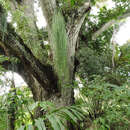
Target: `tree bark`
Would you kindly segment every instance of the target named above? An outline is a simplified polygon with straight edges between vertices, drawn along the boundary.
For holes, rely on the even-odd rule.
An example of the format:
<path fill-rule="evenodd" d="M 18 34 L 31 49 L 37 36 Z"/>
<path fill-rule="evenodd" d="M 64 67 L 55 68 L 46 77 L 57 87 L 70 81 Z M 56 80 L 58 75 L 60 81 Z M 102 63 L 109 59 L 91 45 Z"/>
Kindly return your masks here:
<path fill-rule="evenodd" d="M 86 2 L 82 4 L 81 7 L 78 8 L 76 13 L 72 14 L 72 16 L 76 16 L 77 17 L 72 17 L 71 21 L 66 21 L 66 30 L 68 38 L 68 44 L 67 42 L 68 48 L 68 57 L 69 71 L 68 77 L 69 77 L 68 81 L 67 81 L 70 86 L 72 85 L 72 82 L 74 78 L 74 66 L 75 48 L 79 32 L 82 25 L 84 21 L 86 14 L 91 8 L 90 7 L 90 3 L 88 2 Z M 58 6 L 56 2 L 56 0 L 40 0 L 42 7 L 44 17 L 45 16 L 47 23 L 48 30 L 50 43 L 51 45 L 52 51 L 53 49 L 53 42 L 51 41 L 52 25 L 52 21 L 54 14 L 57 10 Z M 66 77 L 62 80 L 62 83 L 60 87 L 61 93 L 60 91 L 61 99 L 59 98 L 63 103 L 59 103 L 62 104 L 63 106 L 66 105 L 72 105 L 74 102 L 74 98 L 73 89 L 70 87 L 64 87 L 65 84 L 64 84 Z M 66 15 L 68 15 L 67 13 Z M 54 57 L 54 54 L 53 55 Z"/>
<path fill-rule="evenodd" d="M 6 23 L 7 25 L 7 33 L 0 30 L 0 39 L 1 43 L 0 45 L 4 50 L 5 53 L 6 51 L 10 54 L 16 57 L 20 60 L 20 65 L 23 66 L 19 67 L 19 63 L 17 66 L 18 70 L 17 70 L 20 75 L 22 75 L 22 76 L 29 86 L 30 87 L 33 94 L 34 98 L 36 101 L 49 100 L 56 103 L 58 107 L 59 106 L 72 105 L 74 102 L 73 93 L 73 89 L 70 87 L 66 87 L 66 88 L 61 86 L 62 90 L 60 92 L 58 89 L 58 78 L 56 75 L 55 71 L 52 66 L 45 63 L 44 64 L 38 59 L 37 58 L 26 44 L 10 25 L 11 24 Z M 71 82 L 72 84 L 73 76 L 74 63 L 75 49 L 76 43 L 79 31 L 82 24 L 85 18 L 86 11 L 88 10 L 89 6 L 87 5 L 83 6 L 81 10 L 79 7 L 78 16 L 74 23 L 73 21 L 71 24 L 70 28 L 67 29 L 69 40 L 68 44 L 70 45 L 68 50 L 69 56 L 68 56 L 70 68 L 70 76 L 69 83 Z M 51 32 L 51 23 L 53 14 L 56 7 L 56 2 L 52 0 L 42 0 L 43 9 L 46 19 L 48 23 L 48 32 Z M 4 8 L 3 10 L 1 5 L 0 16 L 1 18 L 4 13 L 5 13 Z M 22 72 L 21 69 L 21 68 L 22 68 Z"/>
<path fill-rule="evenodd" d="M 71 22 L 69 20 L 70 27 L 68 27 L 68 23 L 66 23 L 66 31 L 69 39 L 67 45 L 68 43 L 68 52 L 69 72 L 69 76 L 70 78 L 68 79 L 69 87 L 63 85 L 66 85 L 64 84 L 60 84 L 58 82 L 59 79 L 53 66 L 50 65 L 39 60 L 30 48 L 15 31 L 10 24 L 6 23 L 7 25 L 7 32 L 3 32 L 0 28 L 0 48 L 2 48 L 2 53 L 7 56 L 14 56 L 18 58 L 19 62 L 19 63 L 15 64 L 16 67 L 14 71 L 15 71 L 21 75 L 30 88 L 33 94 L 33 97 L 35 101 L 45 101 L 47 100 L 52 102 L 56 104 L 58 106 L 56 107 L 64 106 L 68 106 L 74 104 L 74 92 L 72 87 L 71 87 L 74 77 L 74 66 L 75 48 L 78 35 L 85 18 L 86 12 L 88 12 L 90 8 L 89 4 L 85 3 L 80 9 L 79 7 L 78 13 L 76 18 L 73 18 Z M 48 23 L 48 31 L 49 39 L 50 39 L 51 35 L 49 35 L 51 32 L 51 27 L 53 14 L 57 6 L 55 0 L 41 0 L 42 4 L 43 11 L 45 15 L 47 23 Z M 7 64 L 2 63 L 5 68 L 12 69 L 10 63 L 8 62 Z M 0 18 L 5 13 L 1 6 L 0 8 Z M 41 113 L 37 111 L 37 117 L 41 115 Z M 6 67 L 10 64 L 10 68 Z M 61 89 L 59 91 L 59 85 Z M 7 50 L 8 54 L 6 52 Z"/>

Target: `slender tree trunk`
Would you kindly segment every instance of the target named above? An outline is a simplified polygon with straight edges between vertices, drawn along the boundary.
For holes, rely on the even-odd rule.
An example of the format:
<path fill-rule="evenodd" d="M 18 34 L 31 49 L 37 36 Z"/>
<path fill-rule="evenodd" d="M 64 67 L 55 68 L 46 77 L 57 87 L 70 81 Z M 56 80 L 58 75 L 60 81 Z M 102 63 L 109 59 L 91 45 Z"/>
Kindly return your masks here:
<path fill-rule="evenodd" d="M 16 92 L 14 80 L 12 78 L 11 85 L 11 90 L 10 91 L 11 97 L 10 94 L 8 99 L 10 104 L 9 103 L 8 111 L 9 125 L 9 130 L 15 130 L 15 126 L 16 114 L 16 108 L 17 110 L 16 103 L 16 99 L 15 101 L 16 96 Z"/>

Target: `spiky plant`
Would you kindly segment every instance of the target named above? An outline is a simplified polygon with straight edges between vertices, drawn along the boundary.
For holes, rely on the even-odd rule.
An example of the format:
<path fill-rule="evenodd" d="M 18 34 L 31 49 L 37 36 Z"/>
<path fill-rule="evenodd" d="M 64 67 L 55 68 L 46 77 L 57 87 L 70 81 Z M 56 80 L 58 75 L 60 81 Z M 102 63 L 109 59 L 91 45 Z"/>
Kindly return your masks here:
<path fill-rule="evenodd" d="M 61 81 L 67 82 L 69 79 L 69 69 L 67 59 L 67 47 L 68 39 L 65 27 L 65 24 L 64 19 L 61 13 L 59 12 L 55 12 L 52 22 L 52 47 L 54 51 L 53 50 L 54 59 L 55 69 L 57 73 L 60 80 Z"/>

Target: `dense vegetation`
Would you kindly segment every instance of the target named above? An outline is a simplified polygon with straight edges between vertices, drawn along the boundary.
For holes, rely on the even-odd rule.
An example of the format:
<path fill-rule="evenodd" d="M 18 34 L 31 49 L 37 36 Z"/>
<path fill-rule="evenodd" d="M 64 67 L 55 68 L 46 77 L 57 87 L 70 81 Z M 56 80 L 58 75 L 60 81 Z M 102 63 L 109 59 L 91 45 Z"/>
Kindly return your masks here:
<path fill-rule="evenodd" d="M 109 8 L 102 2 L 106 2 L 106 0 L 91 1 L 91 8 L 85 12 L 84 22 L 78 24 L 74 21 L 78 16 L 74 13 L 86 0 L 56 0 L 59 10 L 54 11 L 52 18 L 52 25 L 50 28 L 50 20 L 47 19 L 49 31 L 45 28 L 39 29 L 36 24 L 36 20 L 32 21 L 31 17 L 26 14 L 26 6 L 19 0 L 11 2 L 8 0 L 0 0 L 0 65 L 0 74 L 2 76 L 9 71 L 16 72 L 21 74 L 28 86 L 23 86 L 17 87 L 15 84 L 14 78 L 0 81 L 0 85 L 3 87 L 11 86 L 9 92 L 0 95 L 0 130 L 12 130 L 16 129 L 21 130 L 90 130 L 130 130 L 130 43 L 129 39 L 124 45 L 120 46 L 112 39 L 119 27 L 119 23 L 123 22 L 129 16 L 130 4 L 128 0 L 113 0 L 115 4 L 114 8 Z M 79 24 L 82 25 L 79 33 L 77 37 L 76 42 L 72 42 L 74 39 L 72 34 L 75 33 L 68 29 L 72 22 L 78 28 L 80 28 Z M 72 91 L 73 89 L 75 93 L 73 104 L 65 100 L 70 100 L 72 101 L 73 97 L 70 99 Z M 75 44 L 74 53 L 71 53 L 71 47 L 71 43 Z M 11 13 L 11 23 L 7 22 L 7 16 Z M 96 14 L 92 13 L 92 8 L 98 8 Z M 73 64 L 70 60 L 74 61 L 74 66 Z M 13 26 L 15 22 L 17 26 Z M 48 44 L 44 44 L 47 40 Z M 48 43 L 53 41 L 53 44 Z M 53 69 L 55 70 L 53 74 Z M 39 86 L 43 84 L 40 88 Z"/>

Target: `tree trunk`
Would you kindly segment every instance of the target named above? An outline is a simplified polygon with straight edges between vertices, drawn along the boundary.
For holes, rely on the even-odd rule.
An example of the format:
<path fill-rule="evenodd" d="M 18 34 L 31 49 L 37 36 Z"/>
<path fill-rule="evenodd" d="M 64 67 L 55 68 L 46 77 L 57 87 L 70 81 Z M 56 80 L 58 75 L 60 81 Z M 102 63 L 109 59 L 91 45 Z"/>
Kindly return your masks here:
<path fill-rule="evenodd" d="M 68 86 L 70 87 L 66 86 L 62 87 L 61 91 L 59 93 L 59 91 L 56 93 L 52 93 L 51 91 L 49 92 L 45 91 L 41 85 L 35 80 L 34 80 L 33 84 L 31 85 L 35 87 L 31 88 L 35 101 L 49 101 L 53 103 L 57 106 L 57 108 L 65 106 L 70 106 L 74 104 L 74 92 L 72 87 L 71 86 L 73 85 Z M 43 116 L 43 112 L 39 110 L 41 109 L 39 108 L 37 108 L 35 112 L 34 118 L 37 118 Z M 64 122 L 66 125 L 67 126 L 67 130 L 76 130 L 72 127 L 74 126 L 69 122 Z"/>
<path fill-rule="evenodd" d="M 9 95 L 8 99 L 10 103 L 9 102 L 8 111 L 9 125 L 9 130 L 15 130 L 15 126 L 16 116 L 17 105 L 16 107 L 16 90 L 15 86 L 14 79 L 12 79 L 11 83 L 11 87 L 10 94 L 12 95 Z"/>
<path fill-rule="evenodd" d="M 64 84 L 59 84 L 59 81 L 60 77 L 58 77 L 54 68 L 54 66 L 49 65 L 41 60 L 40 61 L 40 57 L 37 57 L 28 45 L 28 44 L 23 41 L 22 39 L 8 23 L 6 23 L 7 25 L 7 32 L 9 33 L 4 33 L 1 29 L 0 32 L 0 47 L 5 48 L 4 51 L 9 50 L 9 55 L 14 56 L 18 58 L 20 62 L 20 66 L 18 64 L 19 70 L 16 71 L 23 77 L 25 81 L 31 89 L 32 92 L 34 97 L 35 101 L 39 101 L 48 100 L 53 102 L 59 106 L 72 105 L 74 102 L 74 98 L 73 89 L 70 87 L 66 87 L 64 83 L 64 78 L 62 82 Z M 71 87 L 74 75 L 73 77 L 74 66 L 75 48 L 77 39 L 81 26 L 84 21 L 87 12 L 89 11 L 90 7 L 89 3 L 86 2 L 77 9 L 77 13 L 71 14 L 75 16 L 69 21 L 65 22 L 67 35 L 68 37 L 68 41 L 67 45 L 68 49 L 68 55 L 68 59 L 69 69 L 68 67 L 69 74 L 69 78 L 67 82 Z M 52 22 L 53 16 L 55 11 L 58 6 L 56 2 L 56 0 L 40 0 L 41 2 L 43 13 L 46 19 L 48 28 L 48 36 L 50 40 L 51 38 L 52 26 Z M 29 15 L 33 22 L 34 16 L 33 3 L 30 3 L 28 8 L 26 8 L 24 13 L 28 18 L 28 14 Z M 1 5 L 0 16 L 1 17 L 5 16 L 5 11 Z M 24 0 L 17 4 L 24 5 L 22 4 L 26 5 L 29 3 Z M 35 24 L 34 25 L 32 21 L 31 27 L 34 28 Z M 15 8 L 18 5 L 16 4 Z"/>
<path fill-rule="evenodd" d="M 23 39 L 17 34 L 11 26 L 10 24 L 6 23 L 7 25 L 7 33 L 0 29 L 0 46 L 5 53 L 8 50 L 9 55 L 6 56 L 14 56 L 18 58 L 20 63 L 16 64 L 17 68 L 16 72 L 18 72 L 23 78 L 30 88 L 32 92 L 34 100 L 37 101 L 48 101 L 46 100 L 53 102 L 57 107 L 64 106 L 69 106 L 73 104 L 74 104 L 74 92 L 72 86 L 72 82 L 74 78 L 74 65 L 75 49 L 76 43 L 81 26 L 83 23 L 87 12 L 89 11 L 90 7 L 88 3 L 85 3 L 82 7 L 77 10 L 78 14 L 77 13 L 71 14 L 74 16 L 71 20 L 66 22 L 65 24 L 66 28 L 66 32 L 68 39 L 66 45 L 67 43 L 67 51 L 66 51 L 68 66 L 67 71 L 68 75 L 64 77 L 65 76 L 61 77 L 57 74 L 57 72 L 54 66 L 50 65 L 42 60 L 41 57 L 34 53 L 35 47 L 39 44 L 35 44 L 34 49 L 34 50 L 26 43 L 24 43 Z M 55 10 L 58 6 L 55 0 L 41 0 L 43 12 L 44 12 L 45 16 L 48 26 L 48 36 L 50 41 L 52 42 L 51 47 L 53 43 L 50 39 L 51 39 L 52 27 L 52 21 Z M 5 15 L 5 10 L 0 5 L 0 17 L 6 16 Z M 37 111 L 36 116 L 37 117 L 41 116 L 41 115 L 40 111 Z M 71 130 L 72 129 L 69 124 L 67 129 Z M 31 26 L 35 26 L 32 23 Z M 55 65 L 55 62 L 53 62 L 53 65 Z M 1 24 L 3 28 L 4 25 Z M 43 57 L 44 57 L 44 55 L 40 55 Z M 62 73 L 66 73 L 65 71 Z M 59 80 L 61 80 L 60 84 Z M 61 59 L 64 58 L 63 56 Z"/>

